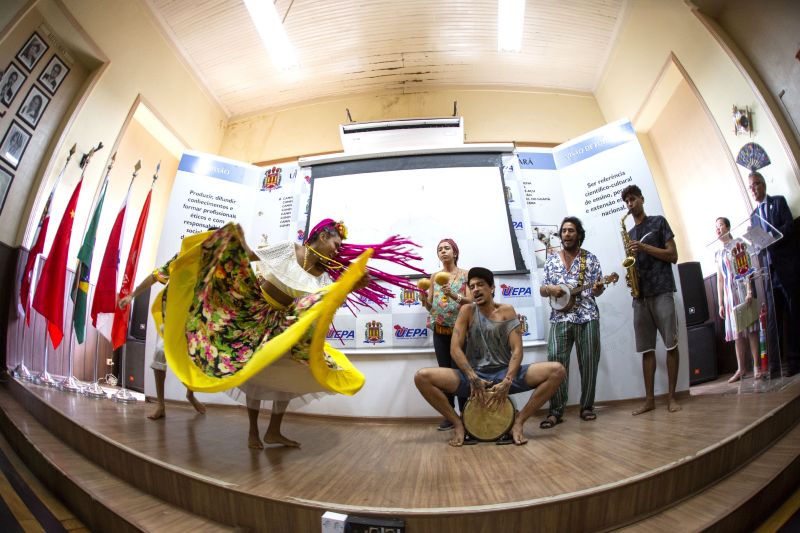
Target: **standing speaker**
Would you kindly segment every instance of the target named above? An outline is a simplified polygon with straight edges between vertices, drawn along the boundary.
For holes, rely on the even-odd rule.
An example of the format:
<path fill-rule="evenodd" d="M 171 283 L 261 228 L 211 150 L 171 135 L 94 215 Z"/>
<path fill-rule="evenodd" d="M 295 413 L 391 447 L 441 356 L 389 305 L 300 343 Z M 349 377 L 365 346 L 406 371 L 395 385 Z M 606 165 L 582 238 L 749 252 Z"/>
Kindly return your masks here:
<path fill-rule="evenodd" d="M 715 341 L 714 324 L 711 323 L 687 328 L 689 353 L 690 375 L 690 385 L 694 385 L 717 378 L 717 368 L 715 346 Z"/>
<path fill-rule="evenodd" d="M 129 327 L 128 332 L 128 337 L 139 340 L 144 341 L 146 337 L 150 295 L 150 291 L 147 290 L 135 298 L 131 305 L 131 310 Z"/>
<path fill-rule="evenodd" d="M 144 366 L 145 342 L 133 339 L 129 339 L 126 344 L 125 363 L 125 370 L 123 377 L 127 388 L 141 393 L 144 393 Z"/>
<path fill-rule="evenodd" d="M 701 268 L 699 262 L 688 262 L 678 264 L 679 274 L 687 326 L 692 326 L 702 324 L 708 320 L 708 308 L 703 278 Z"/>

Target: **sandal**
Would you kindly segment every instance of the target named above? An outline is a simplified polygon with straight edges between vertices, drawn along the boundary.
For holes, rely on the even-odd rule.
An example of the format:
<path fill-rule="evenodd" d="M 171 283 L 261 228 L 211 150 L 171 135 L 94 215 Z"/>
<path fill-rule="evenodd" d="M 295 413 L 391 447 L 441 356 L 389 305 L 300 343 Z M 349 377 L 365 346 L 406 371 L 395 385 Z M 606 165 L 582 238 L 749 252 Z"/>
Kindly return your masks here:
<path fill-rule="evenodd" d="M 596 420 L 597 416 L 593 409 L 583 409 L 580 414 L 580 418 L 585 421 L 591 421 Z"/>
<path fill-rule="evenodd" d="M 558 417 L 554 415 L 548 415 L 540 424 L 540 429 L 549 429 L 554 427 L 558 424 L 562 423 L 563 421 L 562 417 Z"/>
<path fill-rule="evenodd" d="M 506 445 L 513 444 L 514 442 L 512 435 L 509 433 L 504 433 L 503 435 L 498 438 L 495 442 L 496 445 Z"/>

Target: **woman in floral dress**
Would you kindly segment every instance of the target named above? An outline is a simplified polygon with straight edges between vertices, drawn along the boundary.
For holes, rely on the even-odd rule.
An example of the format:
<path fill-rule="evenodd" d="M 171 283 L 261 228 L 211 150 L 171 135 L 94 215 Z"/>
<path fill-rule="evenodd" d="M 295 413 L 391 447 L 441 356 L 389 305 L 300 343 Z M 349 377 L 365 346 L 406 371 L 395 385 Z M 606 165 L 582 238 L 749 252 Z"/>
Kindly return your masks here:
<path fill-rule="evenodd" d="M 165 326 L 165 354 L 170 367 L 186 386 L 195 391 L 208 392 L 224 391 L 247 405 L 250 423 L 248 443 L 251 448 L 262 448 L 257 422 L 261 401 L 272 401 L 272 416 L 263 441 L 291 446 L 300 444 L 281 435 L 280 426 L 286 409 L 291 398 L 320 393 L 356 394 L 364 384 L 364 377 L 341 352 L 324 342 L 334 315 L 343 303 L 356 301 L 348 296 L 353 291 L 358 293 L 361 301 L 381 305 L 381 297 L 392 294 L 376 280 L 410 288 L 414 287 L 409 281 L 366 266 L 370 256 L 407 265 L 407 260 L 418 259 L 409 249 L 410 241 L 395 237 L 373 247 L 342 244 L 348 233 L 343 224 L 326 218 L 312 229 L 303 245 L 285 242 L 254 252 L 249 249 L 238 225 L 231 223 L 220 229 L 184 239 L 181 252 L 171 266 Z M 251 267 L 251 260 L 257 260 L 255 273 Z"/>

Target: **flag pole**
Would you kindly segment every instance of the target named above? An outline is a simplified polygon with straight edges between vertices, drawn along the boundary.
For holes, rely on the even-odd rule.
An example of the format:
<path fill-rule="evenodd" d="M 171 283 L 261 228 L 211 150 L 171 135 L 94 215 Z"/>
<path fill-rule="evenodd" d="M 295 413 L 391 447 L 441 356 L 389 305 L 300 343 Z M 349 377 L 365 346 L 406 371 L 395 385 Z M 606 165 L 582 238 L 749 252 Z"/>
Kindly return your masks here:
<path fill-rule="evenodd" d="M 135 178 L 136 178 L 141 168 L 141 161 L 137 161 L 129 184 L 123 205 L 114 223 L 115 227 L 119 221 L 122 227 L 124 227 L 124 222 L 127 215 L 127 204 Z M 100 309 L 96 311 L 98 294 L 96 293 L 100 288 L 100 281 L 104 273 L 101 266 L 101 271 L 94 292 L 92 301 L 93 325 L 95 327 L 96 335 L 102 335 L 96 321 L 100 314 Z M 105 396 L 104 392 L 97 381 L 93 385 L 92 396 L 96 397 Z M 119 242 L 117 242 L 115 251 L 116 255 L 114 266 L 114 275 L 117 276 L 117 266 L 119 259 Z M 97 338 L 95 348 L 95 368 L 97 368 L 99 352 L 99 338 Z M 103 259 L 103 265 L 105 265 L 111 243 L 109 239 Z M 116 307 L 116 278 L 113 283 L 114 302 L 112 312 Z M 108 308 L 102 310 L 104 314 L 108 314 Z M 107 305 L 107 301 L 99 305 Z M 120 216 L 122 216 L 122 220 L 120 222 Z"/>
<path fill-rule="evenodd" d="M 126 362 L 127 342 L 122 347 L 120 370 L 120 381 L 121 387 L 112 398 L 113 401 L 125 403 L 134 403 L 137 401 L 127 388 L 126 381 L 127 383 L 126 370 Z M 151 193 L 158 177 L 161 161 L 159 161 L 152 180 L 150 188 Z M 135 272 L 131 275 L 135 278 Z"/>
<path fill-rule="evenodd" d="M 77 393 L 81 392 L 85 385 L 75 378 L 73 374 L 73 338 L 74 326 L 70 328 L 69 340 L 66 347 L 68 363 L 68 370 L 67 375 L 59 384 L 59 388 L 63 391 Z M 82 171 L 80 180 L 82 180 L 89 165 L 91 159 L 94 154 L 103 148 L 103 143 L 99 142 L 97 147 L 92 148 L 89 152 L 82 157 L 81 161 Z M 79 271 L 76 267 L 73 283 L 76 284 L 79 280 Z M 72 315 L 67 323 L 72 324 L 75 310 L 73 305 L 72 311 Z M 98 197 L 99 189 L 95 194 L 94 204 Z M 87 219 L 87 225 L 91 214 Z M 113 160 L 116 154 L 112 158 L 112 166 Z M 90 209 L 90 214 L 94 211 Z"/>
<path fill-rule="evenodd" d="M 29 325 L 29 316 L 31 309 L 31 297 L 34 291 L 30 290 L 34 277 L 35 268 L 40 257 L 46 235 L 50 207 L 56 190 L 77 147 L 77 142 L 70 149 L 66 160 L 54 183 L 44 209 L 40 218 L 23 272 L 20 290 L 20 301 L 26 325 Z M 33 377 L 29 369 L 25 366 L 23 353 L 23 361 L 13 370 L 13 376 L 32 381 Z M 24 302 L 22 295 L 25 291 Z M 23 331 L 23 343 L 25 336 Z"/>
<path fill-rule="evenodd" d="M 84 388 L 83 393 L 88 396 L 94 398 L 106 398 L 105 391 L 100 387 L 97 375 L 97 369 L 99 349 L 99 342 L 98 335 L 96 332 L 95 337 L 95 341 L 93 365 L 93 381 Z M 94 209 L 97 209 L 100 198 L 104 198 L 105 192 L 102 188 L 107 186 L 111 171 L 114 164 L 117 153 L 116 151 L 112 156 L 108 165 L 105 176 L 95 200 Z M 73 288 L 73 293 L 77 303 L 77 292 L 80 281 L 79 270 L 80 266 L 76 270 L 75 286 Z M 75 308 L 73 308 L 72 332 L 75 332 L 75 322 L 74 318 Z M 88 312 L 88 304 L 83 311 L 84 317 Z M 88 295 L 88 279 L 87 282 L 87 305 L 89 300 Z M 85 226 L 84 235 L 88 231 Z M 85 350 L 84 354 L 85 358 L 88 350 Z M 77 264 L 81 264 L 80 257 Z M 87 218 L 87 227 L 90 221 Z"/>
<path fill-rule="evenodd" d="M 91 398 L 104 399 L 106 398 L 106 393 L 99 384 L 97 373 L 97 369 L 99 349 L 99 341 L 100 333 L 95 332 L 94 360 L 93 369 L 93 380 L 91 384 L 87 385 L 83 391 L 85 395 Z"/>

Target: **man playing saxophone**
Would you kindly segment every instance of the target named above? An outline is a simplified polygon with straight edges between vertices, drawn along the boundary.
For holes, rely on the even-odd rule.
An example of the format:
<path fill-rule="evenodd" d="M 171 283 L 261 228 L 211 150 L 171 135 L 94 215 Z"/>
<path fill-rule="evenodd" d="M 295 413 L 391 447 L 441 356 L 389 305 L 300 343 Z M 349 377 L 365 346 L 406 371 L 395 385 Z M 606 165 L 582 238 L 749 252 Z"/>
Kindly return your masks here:
<path fill-rule="evenodd" d="M 656 366 L 655 350 L 656 344 L 656 331 L 658 331 L 667 349 L 668 393 L 668 410 L 673 413 L 681 409 L 675 398 L 679 364 L 677 321 L 674 301 L 675 283 L 671 265 L 677 262 L 678 256 L 673 233 L 666 219 L 661 216 L 647 216 L 643 208 L 644 200 L 640 187 L 630 184 L 620 194 L 634 220 L 635 226 L 628 232 L 627 255 L 635 257 L 635 265 L 638 275 L 638 295 L 634 294 L 633 311 L 636 351 L 643 354 L 643 374 L 645 389 L 645 403 L 631 414 L 638 415 L 655 409 L 654 386 Z"/>

